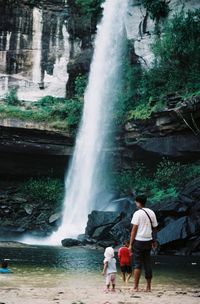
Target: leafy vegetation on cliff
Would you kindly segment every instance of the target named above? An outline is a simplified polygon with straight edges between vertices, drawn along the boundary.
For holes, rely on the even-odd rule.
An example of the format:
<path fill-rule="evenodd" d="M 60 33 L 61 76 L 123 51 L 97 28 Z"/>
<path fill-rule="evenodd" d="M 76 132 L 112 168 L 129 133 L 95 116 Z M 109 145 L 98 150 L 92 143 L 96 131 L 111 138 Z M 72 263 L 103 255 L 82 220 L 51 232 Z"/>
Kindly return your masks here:
<path fill-rule="evenodd" d="M 169 12 L 169 2 L 171 1 L 165 0 L 142 0 L 142 2 L 144 6 L 150 14 L 151 18 L 154 20 L 159 21 L 160 18 L 164 18 L 168 16 Z"/>
<path fill-rule="evenodd" d="M 12 89 L 6 96 L 5 102 L 0 103 L 0 118 L 14 118 L 26 121 L 41 122 L 52 128 L 69 132 L 73 135 L 75 134 L 81 117 L 83 105 L 83 96 L 87 82 L 87 77 L 83 76 L 78 76 L 75 81 L 75 94 L 73 99 L 56 98 L 51 96 L 47 96 L 36 102 L 29 103 L 18 100 L 16 90 Z"/>
<path fill-rule="evenodd" d="M 54 205 L 56 209 L 56 207 L 61 207 L 64 195 L 64 181 L 60 179 L 50 178 L 36 178 L 38 179 L 30 178 L 32 179 L 28 180 L 22 184 L 21 189 L 20 189 L 22 194 L 30 201 L 44 204 L 47 203 L 50 205 Z"/>
<path fill-rule="evenodd" d="M 81 12 L 83 15 L 85 14 L 90 17 L 94 16 L 93 17 L 98 15 L 101 11 L 101 4 L 105 1 L 103 0 L 74 0 L 75 3 L 81 11 Z"/>
<path fill-rule="evenodd" d="M 155 58 L 151 67 L 147 69 L 137 65 L 129 63 L 127 67 L 123 98 L 125 103 L 127 106 L 128 118 L 136 118 L 147 119 L 155 110 L 162 109 L 165 105 L 165 96 L 170 93 L 177 92 L 181 95 L 192 94 L 200 91 L 200 10 L 186 12 L 182 11 L 178 13 L 170 20 L 167 23 L 164 30 L 164 34 L 156 39 L 152 46 L 153 53 Z M 132 94 L 127 94 L 126 86 L 130 86 L 128 91 Z M 133 81 L 137 78 L 136 82 Z"/>
<path fill-rule="evenodd" d="M 149 168 L 143 164 L 136 164 L 134 170 L 125 170 L 121 172 L 115 172 L 113 179 L 113 187 L 121 193 L 126 194 L 126 195 L 135 191 L 138 193 L 146 193 L 150 199 L 151 203 L 157 203 L 161 200 L 167 199 L 176 198 L 184 186 L 189 182 L 200 175 L 200 164 L 199 162 L 192 164 L 182 164 L 178 162 L 163 159 L 157 166 L 155 169 Z"/>

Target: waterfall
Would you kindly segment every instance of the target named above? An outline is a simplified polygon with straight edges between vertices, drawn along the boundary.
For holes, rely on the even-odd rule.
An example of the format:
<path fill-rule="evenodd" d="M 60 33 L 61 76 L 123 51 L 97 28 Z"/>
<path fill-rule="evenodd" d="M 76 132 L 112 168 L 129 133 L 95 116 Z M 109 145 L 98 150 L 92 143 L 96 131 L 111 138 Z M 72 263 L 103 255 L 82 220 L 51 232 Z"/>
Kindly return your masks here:
<path fill-rule="evenodd" d="M 74 237 L 83 232 L 86 226 L 88 215 L 94 208 L 101 209 L 101 206 L 95 206 L 96 199 L 101 190 L 102 178 L 106 162 L 106 154 L 105 149 L 109 138 L 108 134 L 112 127 L 112 116 L 118 96 L 117 95 L 119 89 L 121 77 L 121 69 L 125 35 L 124 28 L 124 18 L 126 14 L 128 0 L 107 0 L 103 5 L 104 8 L 102 21 L 98 27 L 95 43 L 93 59 L 91 65 L 88 86 L 85 93 L 83 117 L 77 137 L 74 153 L 69 171 L 66 177 L 65 185 L 66 189 L 64 204 L 63 220 L 61 225 L 57 232 L 53 234 L 51 238 L 52 242 L 57 242 L 66 237 Z"/>
<path fill-rule="evenodd" d="M 33 55 L 33 62 L 32 77 L 33 81 L 37 83 L 41 82 L 41 55 L 42 33 L 42 14 L 41 10 L 35 7 L 33 10 L 33 38 L 32 43 Z"/>
<path fill-rule="evenodd" d="M 24 238 L 23 242 L 53 245 L 60 244 L 61 240 L 67 237 L 77 237 L 78 234 L 84 233 L 87 221 L 88 215 L 94 208 L 100 210 L 102 206 L 97 206 L 96 202 L 99 194 L 102 190 L 102 182 L 104 178 L 104 173 L 108 159 L 106 148 L 111 139 L 109 134 L 113 128 L 112 114 L 114 113 L 121 81 L 122 60 L 124 52 L 125 40 L 124 18 L 127 11 L 128 0 L 107 0 L 103 5 L 104 8 L 102 21 L 98 27 L 95 41 L 93 58 L 90 71 L 88 85 L 85 94 L 83 115 L 76 141 L 74 152 L 69 170 L 65 180 L 65 194 L 63 215 L 63 219 L 61 225 L 58 230 L 45 240 L 34 240 L 30 238 Z"/>

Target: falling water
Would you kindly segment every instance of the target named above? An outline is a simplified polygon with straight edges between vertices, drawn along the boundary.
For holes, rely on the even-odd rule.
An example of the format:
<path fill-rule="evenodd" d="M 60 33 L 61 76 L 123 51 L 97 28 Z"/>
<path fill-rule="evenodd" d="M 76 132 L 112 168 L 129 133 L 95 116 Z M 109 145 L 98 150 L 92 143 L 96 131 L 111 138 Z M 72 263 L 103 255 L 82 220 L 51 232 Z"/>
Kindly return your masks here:
<path fill-rule="evenodd" d="M 66 193 L 64 203 L 64 211 L 62 224 L 57 232 L 52 235 L 52 241 L 56 242 L 67 236 L 73 237 L 84 232 L 88 215 L 94 207 L 101 210 L 101 206 L 95 206 L 96 199 L 101 190 L 102 178 L 106 162 L 106 155 L 105 148 L 109 139 L 108 134 L 111 130 L 112 126 L 112 116 L 117 98 L 117 93 L 119 88 L 121 77 L 121 68 L 125 37 L 124 28 L 124 18 L 126 14 L 128 0 L 108 0 L 103 5 L 104 9 L 102 21 L 98 28 L 97 34 L 95 42 L 94 54 L 91 67 L 88 86 L 85 93 L 85 99 L 83 116 L 76 142 L 74 154 L 68 174 L 66 178 Z"/>
<path fill-rule="evenodd" d="M 42 13 L 39 9 L 35 7 L 33 10 L 33 35 L 32 48 L 34 52 L 32 53 L 34 54 L 33 61 L 32 78 L 34 82 L 38 83 L 41 82 L 41 53 L 42 33 Z"/>
<path fill-rule="evenodd" d="M 94 52 L 89 78 L 88 86 L 85 93 L 85 98 L 83 115 L 76 141 L 74 153 L 65 183 L 65 194 L 63 216 L 61 227 L 41 244 L 59 244 L 62 239 L 66 237 L 75 237 L 79 234 L 84 232 L 86 226 L 88 215 L 94 208 L 100 210 L 102 206 L 97 206 L 96 202 L 99 194 L 102 190 L 102 182 L 104 178 L 104 173 L 108 159 L 108 155 L 106 152 L 106 148 L 111 139 L 109 135 L 112 129 L 113 122 L 112 117 L 117 100 L 121 81 L 121 70 L 125 41 L 124 18 L 126 14 L 128 0 L 107 0 L 103 6 L 104 9 L 102 21 L 98 28 L 95 41 Z M 24 242 L 32 243 L 33 239 L 25 238 Z M 40 239 L 36 242 L 34 243 L 41 243 Z"/>

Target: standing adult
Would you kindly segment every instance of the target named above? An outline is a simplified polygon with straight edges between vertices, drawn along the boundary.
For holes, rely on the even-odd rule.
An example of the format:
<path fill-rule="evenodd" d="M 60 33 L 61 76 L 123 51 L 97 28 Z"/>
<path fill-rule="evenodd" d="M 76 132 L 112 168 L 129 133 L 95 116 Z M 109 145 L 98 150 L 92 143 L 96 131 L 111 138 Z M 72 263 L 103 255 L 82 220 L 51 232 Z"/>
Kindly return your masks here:
<path fill-rule="evenodd" d="M 145 277 L 147 281 L 146 291 L 151 292 L 152 271 L 151 258 L 150 252 L 151 254 L 152 243 L 154 247 L 156 242 L 154 235 L 155 230 L 158 225 L 155 213 L 150 209 L 145 207 L 146 202 L 148 197 L 142 195 L 135 198 L 136 205 L 138 209 L 134 214 L 131 222 L 133 226 L 131 233 L 130 245 L 129 250 L 133 249 L 134 253 L 134 290 L 137 291 L 139 290 L 139 284 L 141 273 L 142 266 L 144 267 L 145 273 Z"/>

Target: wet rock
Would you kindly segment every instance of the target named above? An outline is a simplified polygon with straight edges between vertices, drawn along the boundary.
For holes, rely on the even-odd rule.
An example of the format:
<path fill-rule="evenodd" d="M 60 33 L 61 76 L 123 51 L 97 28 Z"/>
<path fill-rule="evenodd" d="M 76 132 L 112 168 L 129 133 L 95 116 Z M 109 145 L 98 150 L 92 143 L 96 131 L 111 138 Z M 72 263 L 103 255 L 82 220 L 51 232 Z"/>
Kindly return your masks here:
<path fill-rule="evenodd" d="M 114 240 L 119 244 L 123 244 L 125 240 L 129 240 L 130 238 L 130 234 L 132 226 L 131 223 L 131 216 L 128 216 L 120 221 L 120 222 L 113 226 L 110 232 L 113 237 Z"/>
<path fill-rule="evenodd" d="M 63 247 L 70 247 L 77 246 L 81 245 L 81 241 L 80 241 L 76 239 L 68 238 L 65 239 L 61 241 Z"/>
<path fill-rule="evenodd" d="M 16 202 L 20 204 L 22 203 L 26 203 L 27 201 L 27 199 L 21 197 L 13 196 L 12 199 Z"/>
<path fill-rule="evenodd" d="M 160 245 L 164 245 L 177 241 L 181 241 L 186 239 L 193 235 L 195 233 L 197 233 L 200 227 L 198 224 L 197 220 L 190 217 L 185 216 L 172 222 L 171 222 L 158 233 L 158 240 L 160 244 Z"/>
<path fill-rule="evenodd" d="M 103 240 L 101 241 L 100 241 L 96 244 L 99 244 L 97 245 L 104 248 L 112 246 L 110 247 L 114 246 L 112 247 L 116 246 L 116 242 L 113 240 L 104 240 L 106 241 Z"/>
<path fill-rule="evenodd" d="M 129 213 L 133 213 L 136 209 L 136 207 L 134 203 L 133 202 L 133 198 L 131 197 L 124 197 L 126 198 L 121 198 L 114 200 L 113 199 L 109 205 L 109 207 L 113 208 L 115 211 L 120 213 L 122 212 Z"/>
<path fill-rule="evenodd" d="M 111 238 L 110 231 L 113 225 L 113 224 L 109 225 L 101 226 L 97 228 L 96 228 L 93 234 L 92 233 L 92 238 L 98 240 L 105 239 L 103 240 L 109 239 Z"/>
<path fill-rule="evenodd" d="M 86 229 L 86 233 L 88 236 L 92 236 L 94 232 L 98 227 L 107 225 L 112 224 L 114 225 L 116 223 L 120 220 L 120 214 L 117 212 L 105 211 L 92 211 L 92 213 L 88 215 L 88 220 Z"/>
<path fill-rule="evenodd" d="M 59 220 L 61 219 L 61 213 L 54 213 L 56 214 L 52 214 L 49 218 L 49 220 L 48 220 L 50 224 L 54 223 Z"/>
<path fill-rule="evenodd" d="M 32 205 L 28 205 L 28 204 L 24 206 L 24 209 L 28 215 L 31 215 L 33 212 L 33 206 Z"/>

